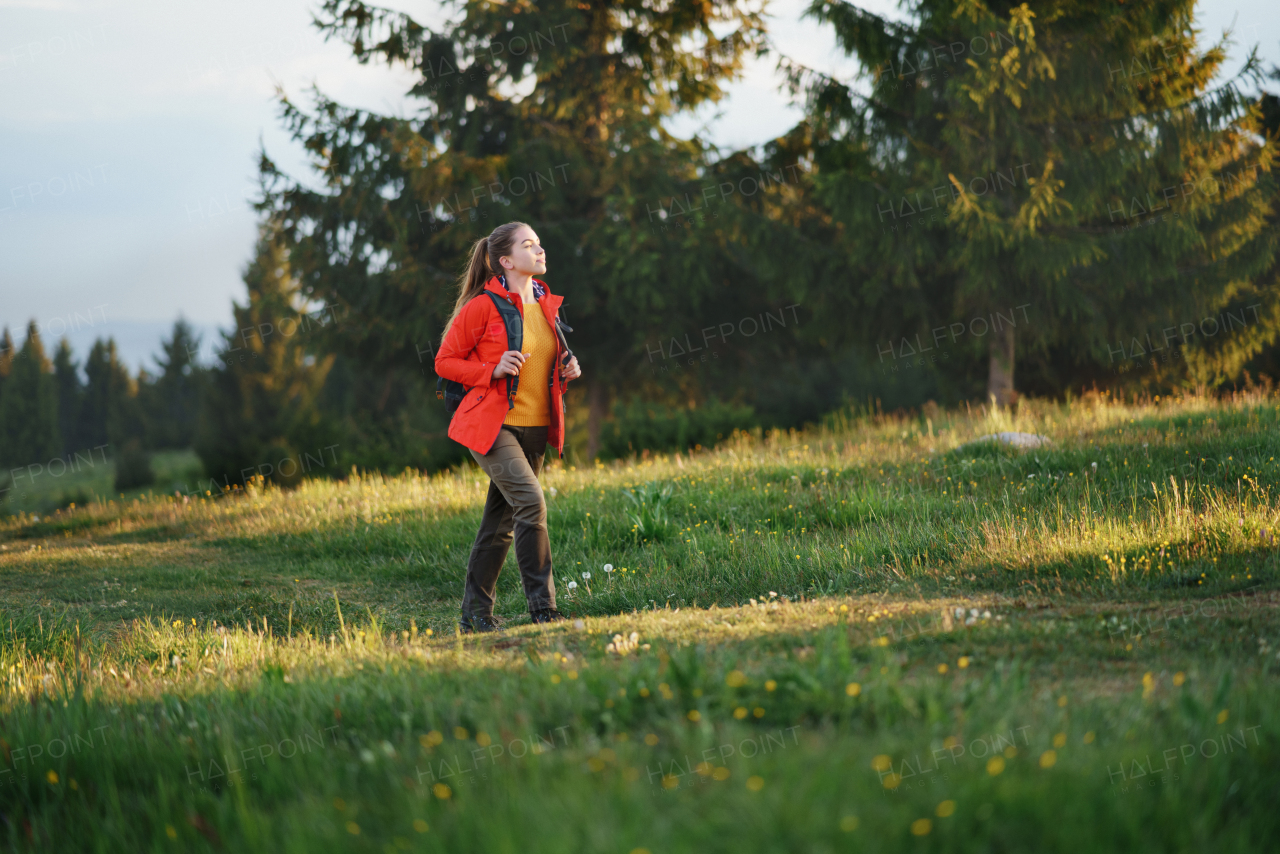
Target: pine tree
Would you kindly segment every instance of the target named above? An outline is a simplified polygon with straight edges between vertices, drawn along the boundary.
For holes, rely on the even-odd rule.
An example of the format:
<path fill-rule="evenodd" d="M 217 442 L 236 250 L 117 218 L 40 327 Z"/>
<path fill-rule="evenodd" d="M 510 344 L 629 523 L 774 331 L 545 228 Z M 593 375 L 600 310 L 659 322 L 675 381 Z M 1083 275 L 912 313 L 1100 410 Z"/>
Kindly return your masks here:
<path fill-rule="evenodd" d="M 8 327 L 5 327 L 1 336 L 0 334 L 0 394 L 3 390 L 3 387 L 11 372 L 12 368 L 12 361 L 15 353 L 14 346 Z"/>
<path fill-rule="evenodd" d="M 96 340 L 86 361 L 85 370 L 87 380 L 79 424 L 86 449 L 109 446 L 109 455 L 118 454 L 127 439 L 140 437 L 142 433 L 142 420 L 137 401 L 137 383 L 120 359 L 114 338 Z"/>
<path fill-rule="evenodd" d="M 26 339 L 21 349 L 13 358 L 10 373 L 0 393 L 0 466 L 7 467 L 39 462 L 44 463 L 58 456 L 61 450 L 57 406 L 57 394 L 52 375 L 52 368 L 46 356 L 35 320 L 28 327 Z"/>
<path fill-rule="evenodd" d="M 658 231 L 654 216 L 701 175 L 711 152 L 701 142 L 676 139 L 664 126 L 672 117 L 717 100 L 748 52 L 763 45 L 763 19 L 746 0 L 639 2 L 625 6 L 554 0 L 516 6 L 466 0 L 457 20 L 436 33 L 406 16 L 350 0 L 328 0 L 323 7 L 322 30 L 349 42 L 361 63 L 373 59 L 411 66 L 419 80 L 409 94 L 424 103 L 421 115 L 404 120 L 346 108 L 320 96 L 311 114 L 284 100 L 284 118 L 296 138 L 304 142 L 327 186 L 319 193 L 281 175 L 263 155 L 264 208 L 281 220 L 305 296 L 337 308 L 340 320 L 331 330 L 345 352 L 369 367 L 414 366 L 439 340 L 455 296 L 455 276 L 472 242 L 505 221 L 522 220 L 535 226 L 550 257 L 548 282 L 566 298 L 564 316 L 575 329 L 572 345 L 584 362 L 592 450 L 613 388 L 626 387 L 651 342 L 688 330 L 687 319 L 726 290 L 727 251 L 717 242 L 696 244 L 681 230 Z"/>
<path fill-rule="evenodd" d="M 790 64 L 792 84 L 808 94 L 808 118 L 781 146 L 816 158 L 815 209 L 803 230 L 807 246 L 794 275 L 851 283 L 842 306 L 837 295 L 823 317 L 845 319 L 895 364 L 919 360 L 962 337 L 988 349 L 987 394 L 1004 404 L 1013 399 L 1016 349 L 1030 355 L 1042 390 L 1105 367 L 1120 341 L 1143 340 L 1136 352 L 1147 356 L 1163 330 L 1243 306 L 1258 296 L 1250 280 L 1271 262 L 1275 239 L 1264 224 L 1275 193 L 1269 173 L 1275 148 L 1256 139 L 1257 113 L 1241 90 L 1259 74 L 1252 59 L 1238 78 L 1211 90 L 1226 53 L 1221 44 L 1200 50 L 1193 25 L 1194 0 L 1139 0 L 1121 5 L 1060 2 L 988 5 L 980 0 L 918 0 L 907 5 L 908 22 L 892 22 L 839 0 L 814 0 L 809 13 L 833 27 L 838 42 L 863 63 L 861 87 Z"/>
<path fill-rule="evenodd" d="M 322 459 L 327 467 L 330 458 L 321 453 L 329 436 L 315 403 L 334 357 L 317 357 L 307 351 L 301 332 L 306 321 L 297 281 L 290 270 L 287 252 L 272 227 L 262 227 L 255 257 L 242 275 L 248 291 L 247 303 L 233 305 L 236 328 L 223 334 L 222 348 L 217 355 L 220 364 L 212 370 L 202 398 L 195 447 L 209 476 L 225 486 L 260 475 L 282 484 L 296 483 L 314 464 L 311 459 Z"/>
<path fill-rule="evenodd" d="M 1242 357 L 1250 359 L 1248 367 L 1240 371 L 1247 379 L 1252 374 L 1268 377 L 1272 382 L 1280 381 L 1280 320 L 1273 316 L 1280 310 L 1280 302 L 1274 296 L 1280 293 L 1280 258 L 1267 273 L 1259 278 L 1262 288 L 1269 298 L 1262 309 L 1269 317 L 1270 322 L 1250 330 L 1253 334 L 1247 344 L 1227 354 L 1232 360 L 1227 364 L 1216 364 L 1212 359 L 1196 366 L 1202 369 L 1207 368 L 1217 377 L 1224 375 L 1234 377 L 1235 360 Z M 1280 95 L 1265 90 L 1260 102 L 1261 125 L 1267 136 L 1274 140 L 1280 140 Z M 1273 233 L 1280 233 L 1280 198 L 1271 215 L 1269 226 Z M 1267 77 L 1280 84 L 1280 66 L 1273 66 Z M 1261 349 L 1255 355 L 1255 347 Z"/>
<path fill-rule="evenodd" d="M 160 370 L 159 376 L 153 382 L 139 383 L 139 396 L 147 427 L 148 445 L 152 448 L 190 448 L 195 438 L 202 372 L 195 358 L 200 346 L 199 338 L 186 320 L 180 319 L 175 322 L 170 338 L 161 342 L 162 352 L 155 360 Z"/>
<path fill-rule="evenodd" d="M 68 340 L 64 337 L 60 342 L 53 362 L 54 382 L 56 388 L 59 430 L 62 441 L 62 452 L 64 456 L 87 448 L 80 433 L 80 413 L 83 403 L 84 389 L 79 373 L 79 368 L 75 360 Z"/>

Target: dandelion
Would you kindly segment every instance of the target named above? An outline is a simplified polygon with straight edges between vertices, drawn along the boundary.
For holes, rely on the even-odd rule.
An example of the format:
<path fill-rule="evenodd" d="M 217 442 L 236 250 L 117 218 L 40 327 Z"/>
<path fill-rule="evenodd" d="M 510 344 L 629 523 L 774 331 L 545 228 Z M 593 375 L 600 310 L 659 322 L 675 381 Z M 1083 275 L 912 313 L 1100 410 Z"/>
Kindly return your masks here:
<path fill-rule="evenodd" d="M 578 586 L 575 581 L 570 581 L 568 584 L 568 589 L 571 591 L 575 590 Z"/>
<path fill-rule="evenodd" d="M 638 647 L 639 635 L 635 632 L 631 632 L 629 636 L 625 637 L 620 634 L 615 634 L 610 642 L 606 647 L 606 651 L 621 655 L 632 651 Z"/>
<path fill-rule="evenodd" d="M 584 580 L 588 580 L 592 577 L 590 572 L 584 572 L 583 571 L 582 576 Z"/>
<path fill-rule="evenodd" d="M 605 563 L 603 567 L 603 571 L 607 573 L 611 573 L 614 571 L 614 567 L 610 564 Z"/>

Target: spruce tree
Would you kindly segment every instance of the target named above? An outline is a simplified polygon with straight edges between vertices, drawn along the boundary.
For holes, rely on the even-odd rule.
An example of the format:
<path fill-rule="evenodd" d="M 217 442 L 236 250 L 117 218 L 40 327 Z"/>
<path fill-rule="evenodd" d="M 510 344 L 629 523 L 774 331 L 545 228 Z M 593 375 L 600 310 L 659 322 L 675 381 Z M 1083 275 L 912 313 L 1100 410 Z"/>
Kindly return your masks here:
<path fill-rule="evenodd" d="M 203 393 L 195 446 L 208 475 L 224 486 L 244 482 L 258 474 L 280 484 L 294 484 L 319 464 L 329 467 L 337 451 L 323 452 L 331 435 L 322 422 L 316 401 L 334 357 L 317 357 L 306 348 L 308 322 L 297 282 L 290 269 L 287 252 L 273 227 L 262 227 L 254 258 L 243 274 L 248 301 L 233 304 L 235 328 L 223 333 L 223 342 Z"/>
<path fill-rule="evenodd" d="M 115 360 L 115 346 L 113 340 L 96 339 L 90 350 L 85 363 L 86 384 L 84 389 L 83 404 L 79 412 L 79 425 L 78 434 L 83 437 L 87 448 L 107 445 L 107 422 L 113 388 L 112 377 L 112 366 Z"/>
<path fill-rule="evenodd" d="M 105 340 L 97 339 L 91 349 L 85 365 L 87 381 L 79 421 L 86 448 L 108 446 L 108 455 L 118 454 L 125 440 L 142 436 L 142 421 L 137 400 L 137 383 L 119 357 L 117 346 L 112 337 Z"/>
<path fill-rule="evenodd" d="M 727 251 L 715 242 L 696 245 L 680 230 L 659 231 L 657 213 L 701 175 L 712 154 L 701 141 L 675 139 L 664 126 L 672 117 L 718 100 L 749 52 L 763 46 L 763 20 L 747 0 L 636 2 L 623 6 L 555 0 L 513 6 L 469 0 L 457 4 L 458 18 L 435 32 L 407 16 L 348 0 L 326 0 L 319 21 L 324 33 L 348 41 L 359 60 L 409 66 L 418 79 L 409 94 L 423 105 L 421 111 L 405 119 L 346 108 L 318 95 L 312 111 L 283 100 L 285 123 L 311 154 L 325 186 L 318 191 L 282 175 L 263 155 L 264 209 L 279 218 L 305 296 L 337 308 L 341 321 L 331 328 L 343 351 L 372 368 L 416 366 L 438 344 L 456 293 L 454 282 L 471 244 L 503 221 L 522 220 L 535 226 L 550 257 L 547 280 L 565 299 L 564 317 L 574 328 L 572 347 L 581 357 L 589 402 L 591 450 L 613 390 L 631 381 L 652 342 L 689 331 L 688 319 L 727 290 Z"/>
<path fill-rule="evenodd" d="M 52 368 L 46 356 L 36 323 L 31 321 L 23 346 L 13 358 L 9 375 L 0 393 L 0 466 L 8 467 L 34 463 L 45 463 L 58 456 L 61 450 L 57 406 L 57 394 L 53 379 Z"/>
<path fill-rule="evenodd" d="M 12 368 L 12 360 L 15 352 L 13 342 L 8 327 L 5 327 L 1 336 L 0 334 L 0 393 L 2 393 L 4 384 L 9 376 Z"/>
<path fill-rule="evenodd" d="M 965 0 L 916 0 L 905 5 L 906 22 L 893 22 L 839 0 L 813 0 L 809 13 L 832 27 L 839 43 L 862 63 L 861 80 L 838 80 L 790 63 L 791 81 L 808 98 L 807 119 L 778 146 L 816 159 L 815 196 L 799 231 L 806 245 L 790 275 L 849 283 L 820 298 L 833 335 L 840 335 L 838 319 L 864 338 L 877 361 L 906 366 L 943 355 L 987 350 L 987 394 L 1003 404 L 1013 399 L 1015 356 L 1029 356 L 1041 392 L 1100 371 L 1121 351 L 1126 357 L 1201 343 L 1184 324 L 1239 309 L 1260 297 L 1251 279 L 1270 264 L 1275 244 L 1265 219 L 1275 196 L 1270 171 L 1275 146 L 1256 137 L 1257 113 L 1242 88 L 1257 79 L 1257 62 L 1251 59 L 1238 78 L 1215 85 L 1226 52 L 1221 44 L 1200 48 L 1193 25 L 1194 0 L 1139 0 L 1121 5 L 1050 2 L 1030 6 Z"/>
<path fill-rule="evenodd" d="M 1211 371 L 1215 378 L 1224 376 L 1237 377 L 1231 369 L 1235 360 L 1241 357 L 1249 358 L 1249 363 L 1239 371 L 1248 380 L 1259 374 L 1273 382 L 1280 381 L 1280 321 L 1249 330 L 1254 334 L 1248 344 L 1225 354 L 1232 363 L 1221 364 L 1209 358 L 1194 367 Z M 1280 97 L 1270 85 L 1263 93 L 1260 103 L 1261 125 L 1267 136 L 1274 140 L 1280 140 Z M 1280 300 L 1275 300 L 1275 295 L 1280 293 L 1280 258 L 1268 272 L 1259 278 L 1269 297 L 1262 311 L 1272 316 L 1280 309 Z M 1273 233 L 1280 234 L 1280 198 L 1270 217 L 1269 225 Z M 1280 66 L 1273 66 L 1267 77 L 1280 84 Z M 1255 354 L 1254 347 L 1261 349 Z"/>
<path fill-rule="evenodd" d="M 62 455 L 70 455 L 87 448 L 80 433 L 80 412 L 83 404 L 84 388 L 79 373 L 79 367 L 74 359 L 72 349 L 65 336 L 60 342 L 53 361 L 54 379 L 57 401 L 59 431 L 62 441 Z"/>
<path fill-rule="evenodd" d="M 147 427 L 148 445 L 153 448 L 190 448 L 195 437 L 202 372 L 195 358 L 201 342 L 189 323 L 180 318 L 175 323 L 170 337 L 161 343 L 162 353 L 154 358 L 161 372 L 152 383 L 140 384 L 139 395 Z"/>

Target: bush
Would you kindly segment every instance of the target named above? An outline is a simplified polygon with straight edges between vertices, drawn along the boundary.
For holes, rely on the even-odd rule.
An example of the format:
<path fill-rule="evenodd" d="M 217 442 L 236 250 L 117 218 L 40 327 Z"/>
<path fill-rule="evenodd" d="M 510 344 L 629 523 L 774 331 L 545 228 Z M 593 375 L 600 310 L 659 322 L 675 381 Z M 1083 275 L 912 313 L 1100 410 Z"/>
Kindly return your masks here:
<path fill-rule="evenodd" d="M 680 409 L 634 400 L 628 403 L 619 402 L 614 408 L 614 419 L 602 428 L 601 447 L 603 457 L 623 457 L 645 451 L 681 451 L 699 446 L 710 447 L 732 434 L 735 429 L 746 429 L 756 425 L 757 421 L 752 407 L 734 405 L 713 400 L 696 409 Z"/>
<path fill-rule="evenodd" d="M 82 487 L 78 487 L 71 491 L 59 493 L 56 499 L 53 503 L 53 509 L 67 509 L 73 507 L 81 507 L 86 506 L 92 503 L 94 499 L 94 495 Z"/>
<path fill-rule="evenodd" d="M 152 484 L 155 478 L 151 465 L 149 454 L 143 449 L 138 439 L 129 439 L 115 458 L 116 469 L 114 487 L 115 491 L 120 492 L 136 489 Z"/>

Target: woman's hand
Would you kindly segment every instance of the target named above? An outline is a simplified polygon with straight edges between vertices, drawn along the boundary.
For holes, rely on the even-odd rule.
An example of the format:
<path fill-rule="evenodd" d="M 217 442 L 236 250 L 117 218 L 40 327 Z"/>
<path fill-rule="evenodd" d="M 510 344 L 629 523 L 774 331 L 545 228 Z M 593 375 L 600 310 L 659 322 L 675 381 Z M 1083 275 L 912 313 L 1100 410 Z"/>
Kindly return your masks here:
<path fill-rule="evenodd" d="M 494 379 L 510 376 L 519 376 L 520 368 L 528 355 L 516 350 L 505 351 L 492 373 Z"/>
<path fill-rule="evenodd" d="M 567 381 L 579 378 L 582 373 L 576 355 L 561 370 L 562 377 Z"/>

